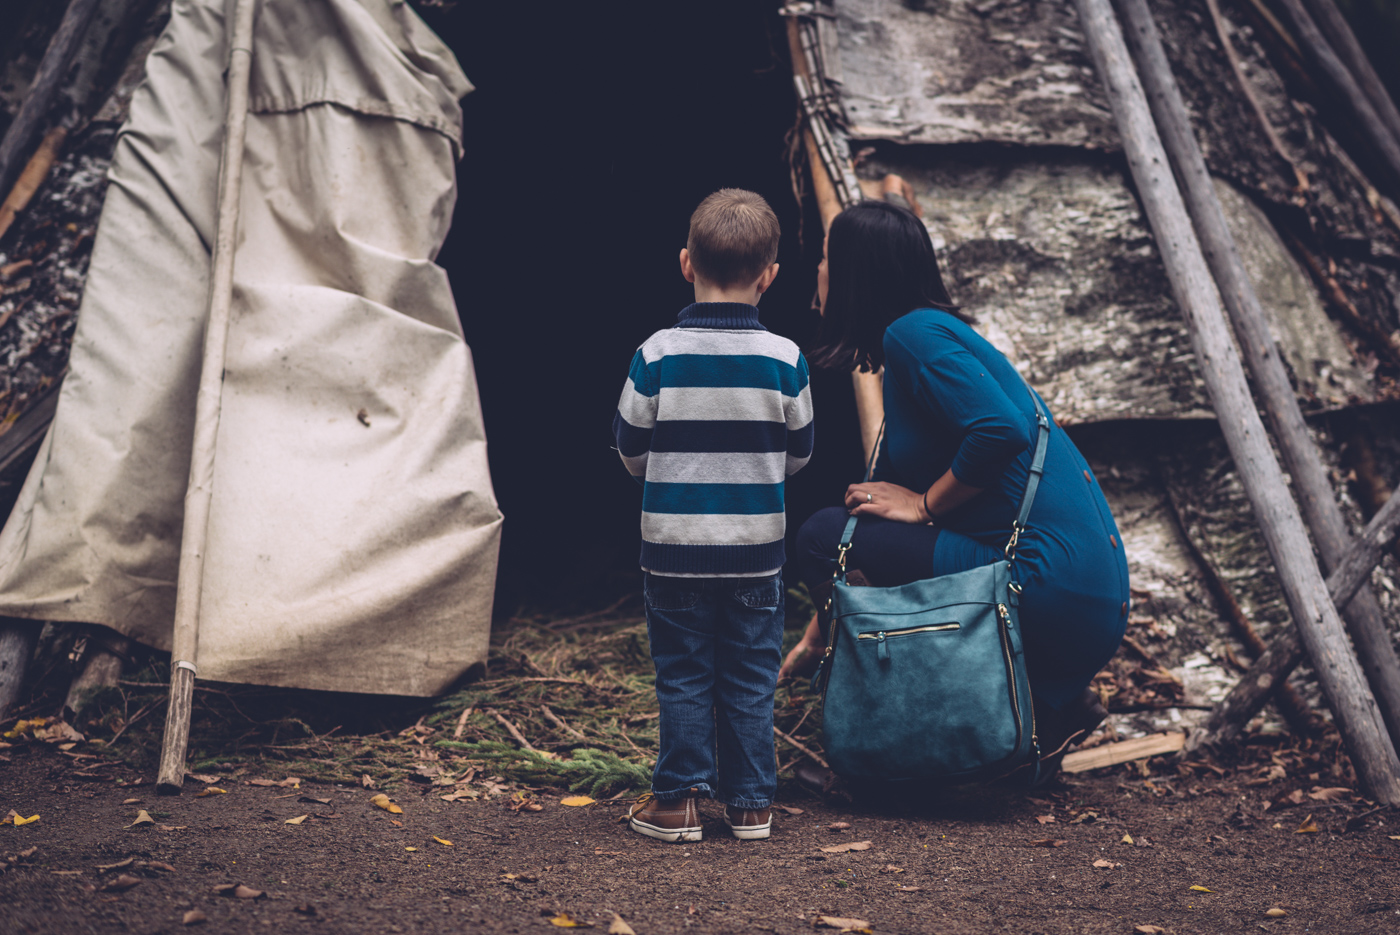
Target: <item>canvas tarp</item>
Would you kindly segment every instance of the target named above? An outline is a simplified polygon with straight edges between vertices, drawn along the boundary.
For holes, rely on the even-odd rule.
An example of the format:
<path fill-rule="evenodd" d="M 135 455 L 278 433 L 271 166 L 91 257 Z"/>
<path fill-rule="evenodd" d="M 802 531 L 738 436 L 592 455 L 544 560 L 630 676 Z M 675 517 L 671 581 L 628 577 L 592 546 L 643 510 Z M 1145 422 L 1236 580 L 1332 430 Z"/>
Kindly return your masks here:
<path fill-rule="evenodd" d="M 457 100 L 471 88 L 451 53 L 404 3 L 387 0 L 263 0 L 257 20 L 234 298 L 206 559 L 198 665 L 200 678 L 306 688 L 417 695 L 437 693 L 486 655 L 501 518 L 492 492 L 474 373 L 445 272 L 433 262 L 452 217 L 461 122 Z M 226 0 L 177 0 L 121 132 L 57 417 L 0 540 L 0 613 L 17 617 L 102 623 L 155 648 L 169 649 L 213 231 L 224 94 Z"/>

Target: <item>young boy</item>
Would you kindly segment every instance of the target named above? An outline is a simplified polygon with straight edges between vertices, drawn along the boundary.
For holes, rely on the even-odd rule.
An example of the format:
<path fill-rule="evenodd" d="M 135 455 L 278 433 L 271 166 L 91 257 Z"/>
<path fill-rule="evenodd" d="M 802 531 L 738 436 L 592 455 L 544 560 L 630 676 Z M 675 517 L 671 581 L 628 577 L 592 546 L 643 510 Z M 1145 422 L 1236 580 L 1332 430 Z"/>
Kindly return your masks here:
<path fill-rule="evenodd" d="M 653 335 L 636 351 L 613 424 L 618 450 L 630 473 L 643 484 L 641 565 L 660 716 L 660 751 L 650 791 L 629 812 L 631 830 L 666 841 L 699 841 L 703 835 L 696 800 L 707 795 L 725 803 L 725 821 L 736 838 L 768 838 L 776 779 L 772 716 L 783 629 L 784 481 L 811 457 L 813 429 L 807 365 L 796 346 L 760 325 L 756 304 L 777 276 L 778 220 L 762 196 L 741 189 L 723 189 L 706 198 L 692 215 L 687 246 L 679 252 L 682 275 L 693 284 L 696 302 L 681 311 L 677 325 Z"/>

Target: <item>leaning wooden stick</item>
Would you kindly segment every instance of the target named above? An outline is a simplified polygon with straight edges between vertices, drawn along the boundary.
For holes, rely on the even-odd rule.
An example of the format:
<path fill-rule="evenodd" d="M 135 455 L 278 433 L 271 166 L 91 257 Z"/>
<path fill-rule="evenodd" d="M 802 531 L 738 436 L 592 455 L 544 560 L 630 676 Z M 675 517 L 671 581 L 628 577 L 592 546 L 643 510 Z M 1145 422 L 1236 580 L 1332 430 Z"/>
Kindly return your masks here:
<path fill-rule="evenodd" d="M 1307 427 L 1254 286 L 1244 268 L 1146 0 L 1119 0 L 1128 39 L 1161 137 L 1175 169 L 1192 222 L 1223 299 L 1264 412 L 1270 423 L 1300 508 L 1318 552 L 1323 572 L 1331 572 L 1346 553 L 1351 537 L 1322 457 Z M 1394 742 L 1400 742 L 1400 665 L 1378 600 L 1364 585 L 1350 604 L 1336 604 L 1346 621 L 1359 659 Z"/>
<path fill-rule="evenodd" d="M 1227 695 L 1215 708 L 1205 724 L 1192 732 L 1186 747 L 1187 754 L 1204 747 L 1218 747 L 1235 739 L 1254 716 L 1261 710 L 1274 686 L 1281 684 L 1305 656 L 1296 628 L 1289 628 L 1274 638 Z M 1395 537 L 1400 525 L 1400 496 L 1394 496 L 1374 517 L 1326 581 L 1335 605 L 1344 606 L 1367 579 L 1380 560 L 1382 552 Z"/>
<path fill-rule="evenodd" d="M 1395 175 L 1400 175 L 1400 140 L 1392 131 L 1388 123 L 1378 111 L 1355 77 L 1338 56 L 1300 0 L 1279 0 L 1281 5 L 1308 59 L 1324 76 L 1351 111 L 1362 132 L 1376 149 L 1379 155 Z"/>
<path fill-rule="evenodd" d="M 1393 136 L 1400 140 L 1400 113 L 1391 97 L 1334 0 L 1305 0 L 1307 9 L 1338 57 L 1352 74 L 1381 119 Z"/>
<path fill-rule="evenodd" d="M 58 29 L 51 39 L 19 111 L 0 141 L 0 193 L 8 193 L 28 160 L 25 155 L 41 131 L 44 121 L 52 107 L 95 12 L 100 4 L 98 0 L 73 0 L 68 5 Z"/>
<path fill-rule="evenodd" d="M 232 301 L 234 266 L 246 128 L 253 28 L 258 0 L 237 0 L 233 15 L 227 78 L 225 130 L 219 177 L 217 228 L 212 261 L 204 352 L 196 402 L 196 413 L 189 482 L 186 494 L 177 586 L 169 705 L 157 784 L 160 794 L 178 794 L 182 788 L 189 735 L 199 633 L 202 584 L 228 330 Z"/>
<path fill-rule="evenodd" d="M 1400 764 L 1313 555 L 1307 533 L 1256 408 L 1218 296 L 1118 24 L 1109 0 L 1074 0 L 1080 22 L 1118 127 L 1124 151 L 1177 301 L 1188 324 L 1195 355 L 1228 446 L 1279 576 L 1293 619 L 1319 675 L 1319 679 L 1361 779 L 1376 800 L 1400 805 Z"/>

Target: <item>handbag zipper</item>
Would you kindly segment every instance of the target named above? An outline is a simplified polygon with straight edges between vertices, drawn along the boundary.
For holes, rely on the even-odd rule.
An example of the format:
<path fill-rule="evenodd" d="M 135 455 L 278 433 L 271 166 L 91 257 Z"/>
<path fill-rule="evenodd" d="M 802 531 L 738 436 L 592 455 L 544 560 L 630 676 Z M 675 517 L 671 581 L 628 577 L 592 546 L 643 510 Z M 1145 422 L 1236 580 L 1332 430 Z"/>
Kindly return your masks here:
<path fill-rule="evenodd" d="M 861 633 L 857 635 L 857 640 L 882 640 L 891 637 L 917 633 L 943 631 L 960 629 L 960 623 L 953 622 L 941 624 L 905 628 L 894 630 Z"/>
<path fill-rule="evenodd" d="M 1019 749 L 1024 730 L 1019 705 L 1019 697 L 1009 639 L 1009 613 L 1004 603 L 998 603 L 996 607 L 1000 625 L 1005 665 L 1011 690 L 1014 716 L 1016 720 L 1018 733 L 1016 745 Z M 1032 729 L 1034 743 L 1034 725 Z"/>

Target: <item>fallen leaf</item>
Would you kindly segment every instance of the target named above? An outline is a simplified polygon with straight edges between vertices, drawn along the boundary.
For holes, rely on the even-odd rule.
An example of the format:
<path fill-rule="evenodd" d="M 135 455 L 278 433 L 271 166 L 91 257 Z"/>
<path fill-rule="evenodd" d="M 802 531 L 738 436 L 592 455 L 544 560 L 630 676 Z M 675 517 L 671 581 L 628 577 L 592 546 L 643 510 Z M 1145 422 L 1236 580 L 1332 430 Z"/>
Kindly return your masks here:
<path fill-rule="evenodd" d="M 1033 847 L 1056 848 L 1063 846 L 1068 843 L 1066 839 L 1057 839 L 1048 838 L 1044 839 L 1039 839 L 1029 842 L 1029 846 Z"/>
<path fill-rule="evenodd" d="M 469 789 L 459 789 L 451 793 L 440 796 L 443 801 L 453 802 L 465 798 L 472 799 L 476 799 L 480 797 L 480 792 Z"/>
<path fill-rule="evenodd" d="M 1276 918 L 1284 917 L 1288 914 L 1284 909 L 1276 907 L 1272 907 L 1264 913 L 1267 917 Z"/>
<path fill-rule="evenodd" d="M 1319 833 L 1319 828 L 1313 819 L 1311 814 L 1295 829 L 1294 833 Z"/>
<path fill-rule="evenodd" d="M 298 802 L 302 803 L 321 804 L 326 805 L 331 804 L 331 799 L 327 798 L 320 798 L 308 795 L 303 795 L 298 798 Z"/>
<path fill-rule="evenodd" d="M 208 785 L 219 781 L 219 777 L 211 774 L 202 774 L 187 772 L 186 775 L 187 777 Z"/>
<path fill-rule="evenodd" d="M 40 815 L 36 814 L 26 818 L 18 814 L 13 814 L 9 821 L 15 826 L 20 826 L 39 821 Z"/>
<path fill-rule="evenodd" d="M 125 805 L 137 804 L 143 801 L 139 798 L 128 798 L 123 801 L 122 804 Z"/>
<path fill-rule="evenodd" d="M 892 864 L 888 864 L 881 868 L 879 872 L 883 874 L 897 874 L 906 872 L 904 868 Z"/>
<path fill-rule="evenodd" d="M 129 828 L 139 825 L 155 824 L 154 820 L 145 809 L 140 809 L 134 821 L 129 825 L 124 827 Z"/>
<path fill-rule="evenodd" d="M 125 868 L 132 865 L 135 861 L 135 857 L 129 857 L 121 861 L 115 863 L 102 865 L 96 865 L 96 869 L 100 872 L 105 872 L 109 870 Z"/>
<path fill-rule="evenodd" d="M 864 933 L 871 933 L 871 924 L 865 920 L 819 915 L 815 920 L 817 925 L 837 929 L 843 932 Z"/>
<path fill-rule="evenodd" d="M 287 819 L 283 824 L 294 825 L 301 825 L 309 816 L 305 814 L 293 818 Z"/>
<path fill-rule="evenodd" d="M 1190 891 L 1205 893 L 1213 893 L 1213 891 L 1203 886 L 1197 885 L 1193 885 L 1189 887 Z"/>
<path fill-rule="evenodd" d="M 373 779 L 367 774 L 363 774 L 360 781 L 363 788 L 370 789 L 375 789 L 376 785 Z"/>
<path fill-rule="evenodd" d="M 872 845 L 872 841 L 861 841 L 820 847 L 821 852 L 834 854 L 868 850 Z"/>
<path fill-rule="evenodd" d="M 108 882 L 101 888 L 103 891 L 122 892 L 130 889 L 138 885 L 142 882 L 140 878 L 126 874 L 122 874 Z"/>
<path fill-rule="evenodd" d="M 1130 833 L 1125 833 L 1122 839 L 1120 839 L 1120 843 L 1131 845 L 1136 844 Z"/>
<path fill-rule="evenodd" d="M 192 909 L 184 913 L 182 921 L 183 925 L 194 925 L 206 922 L 208 917 L 203 911 L 196 909 Z"/>
<path fill-rule="evenodd" d="M 1164 935 L 1166 930 L 1161 927 L 1153 925 L 1137 925 L 1134 930 L 1143 935 Z"/>
<path fill-rule="evenodd" d="M 160 861 L 144 861 L 138 865 L 141 869 L 150 870 L 156 870 L 173 873 L 176 872 L 176 868 L 172 865 L 168 863 Z"/>
<path fill-rule="evenodd" d="M 232 890 L 231 895 L 236 898 L 243 899 L 257 899 L 265 896 L 264 891 L 254 889 L 242 884 L 238 884 Z"/>
<path fill-rule="evenodd" d="M 417 852 L 418 848 L 411 846 L 406 846 L 405 849 L 406 852 Z"/>
<path fill-rule="evenodd" d="M 1387 837 L 1391 840 L 1400 841 L 1400 835 L 1391 835 Z"/>
<path fill-rule="evenodd" d="M 804 814 L 804 809 L 795 807 L 777 805 L 773 805 L 773 809 L 780 811 L 788 815 L 793 816 Z"/>
<path fill-rule="evenodd" d="M 1091 865 L 1096 868 L 1107 869 L 1115 869 L 1121 867 L 1122 864 L 1113 862 L 1106 859 L 1097 859 Z"/>
<path fill-rule="evenodd" d="M 195 797 L 206 797 L 216 795 L 227 794 L 227 791 L 221 788 L 210 786 L 201 790 Z"/>
<path fill-rule="evenodd" d="M 432 839 L 438 843 L 447 846 L 454 846 L 454 843 L 450 840 L 444 839 L 440 837 L 434 835 Z"/>
<path fill-rule="evenodd" d="M 1036 816 L 1035 820 L 1042 825 L 1056 822 L 1054 815 L 1044 815 L 1042 816 Z"/>
<path fill-rule="evenodd" d="M 165 824 L 159 824 L 156 826 L 158 831 L 165 832 L 177 831 L 182 830 L 186 830 L 188 826 L 177 826 Z"/>
<path fill-rule="evenodd" d="M 594 804 L 596 800 L 587 796 L 571 796 L 573 797 L 564 798 L 559 801 L 561 805 L 572 807 L 580 807 Z"/>
<path fill-rule="evenodd" d="M 370 803 L 392 814 L 403 814 L 402 808 L 396 804 L 390 801 L 389 797 L 383 793 L 379 793 L 371 798 Z"/>
<path fill-rule="evenodd" d="M 1352 790 L 1344 787 L 1332 787 L 1328 788 L 1314 787 L 1308 794 L 1308 798 L 1316 801 L 1335 802 L 1343 801 L 1351 798 L 1354 794 Z"/>
<path fill-rule="evenodd" d="M 19 859 L 26 859 L 34 855 L 38 850 L 38 846 L 34 845 L 19 852 L 16 856 Z"/>
<path fill-rule="evenodd" d="M 578 927 L 593 927 L 591 923 L 579 920 L 564 911 L 548 919 L 553 926 L 569 928 Z"/>
<path fill-rule="evenodd" d="M 636 935 L 634 929 L 619 915 L 614 911 L 611 916 L 613 917 L 608 929 L 608 935 Z"/>

